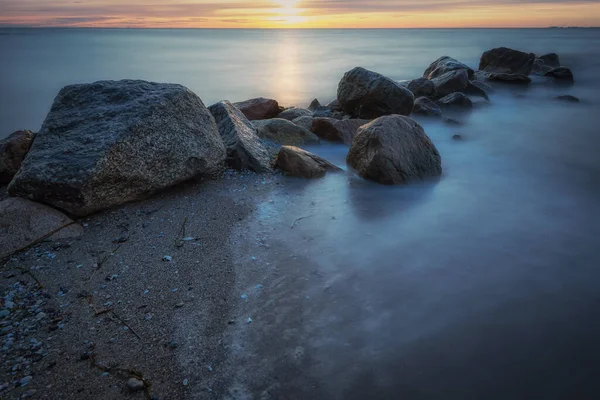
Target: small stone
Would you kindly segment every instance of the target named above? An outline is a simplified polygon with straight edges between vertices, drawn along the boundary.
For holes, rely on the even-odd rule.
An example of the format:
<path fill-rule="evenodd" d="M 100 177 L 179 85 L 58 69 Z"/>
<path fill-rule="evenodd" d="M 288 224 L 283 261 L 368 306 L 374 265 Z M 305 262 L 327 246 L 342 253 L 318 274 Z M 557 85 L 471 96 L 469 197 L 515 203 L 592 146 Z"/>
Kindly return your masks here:
<path fill-rule="evenodd" d="M 452 137 L 453 140 L 462 140 L 462 136 L 459 134 L 454 134 Z"/>
<path fill-rule="evenodd" d="M 19 380 L 19 383 L 21 387 L 23 387 L 30 383 L 33 378 L 31 377 L 33 376 L 27 376 Z"/>
<path fill-rule="evenodd" d="M 188 379 L 184 379 L 183 381 L 183 385 L 186 386 L 189 384 L 189 380 Z"/>
<path fill-rule="evenodd" d="M 11 301 L 6 301 L 4 305 L 4 308 L 11 309 L 14 307 L 14 303 Z"/>
<path fill-rule="evenodd" d="M 162 260 L 165 262 L 170 262 L 172 261 L 172 257 L 167 255 L 163 256 Z"/>
<path fill-rule="evenodd" d="M 22 400 L 23 399 L 33 397 L 37 391 L 38 390 L 32 389 L 30 389 L 21 395 Z"/>
<path fill-rule="evenodd" d="M 252 318 L 248 317 L 247 322 L 249 324 L 253 322 Z"/>
<path fill-rule="evenodd" d="M 177 308 L 182 308 L 184 305 L 184 303 L 182 302 L 177 304 L 174 306 Z"/>
<path fill-rule="evenodd" d="M 143 381 L 136 378 L 130 378 L 127 382 L 127 388 L 131 393 L 139 391 L 144 390 L 145 386 Z"/>
<path fill-rule="evenodd" d="M 46 318 L 46 314 L 44 312 L 40 312 L 36 315 L 36 319 L 40 320 Z"/>
<path fill-rule="evenodd" d="M 4 318 L 10 315 L 10 311 L 5 309 L 1 311 L 0 312 L 0 318 Z"/>

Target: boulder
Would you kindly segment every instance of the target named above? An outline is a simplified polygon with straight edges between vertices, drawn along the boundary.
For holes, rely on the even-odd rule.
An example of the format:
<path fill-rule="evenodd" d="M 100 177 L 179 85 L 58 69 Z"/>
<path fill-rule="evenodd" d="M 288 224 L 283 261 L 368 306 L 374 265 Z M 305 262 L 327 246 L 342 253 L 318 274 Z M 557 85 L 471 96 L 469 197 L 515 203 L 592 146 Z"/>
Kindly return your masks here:
<path fill-rule="evenodd" d="M 289 146 L 282 146 L 278 154 L 276 165 L 285 173 L 285 175 L 303 178 L 320 178 L 324 176 L 327 171 L 341 171 L 341 169 L 322 158 L 297 147 Z"/>
<path fill-rule="evenodd" d="M 426 97 L 420 97 L 415 100 L 413 110 L 413 114 L 418 114 L 428 116 L 442 117 L 442 113 L 441 108 L 433 101 Z"/>
<path fill-rule="evenodd" d="M 441 107 L 449 108 L 451 107 L 472 108 L 473 104 L 471 100 L 463 93 L 456 92 L 448 95 L 437 101 L 437 104 Z"/>
<path fill-rule="evenodd" d="M 455 92 L 462 92 L 466 90 L 469 83 L 469 79 L 467 71 L 463 69 L 457 69 L 459 70 L 450 71 L 436 77 L 431 80 L 434 85 L 436 94 L 439 97 L 443 97 Z"/>
<path fill-rule="evenodd" d="M 14 252 L 48 236 L 51 241 L 76 237 L 83 235 L 83 228 L 62 213 L 50 207 L 21 198 L 9 198 L 0 202 L 0 236 L 0 260 L 6 257 Z M 59 229 L 67 225 L 67 227 Z"/>
<path fill-rule="evenodd" d="M 317 98 L 313 99 L 309 106 L 307 108 L 308 110 L 313 111 L 314 111 L 322 106 L 319 101 L 320 100 L 316 99 Z"/>
<path fill-rule="evenodd" d="M 34 133 L 28 130 L 21 130 L 14 132 L 5 139 L 0 141 L 0 184 L 8 184 L 12 179 L 19 169 L 33 142 L 35 135 Z"/>
<path fill-rule="evenodd" d="M 259 120 L 273 118 L 275 118 L 281 111 L 277 100 L 260 97 L 239 102 L 233 104 L 250 120 Z"/>
<path fill-rule="evenodd" d="M 292 107 L 287 109 L 286 109 L 280 113 L 277 117 L 278 118 L 285 119 L 291 121 L 292 121 L 297 118 L 304 116 L 312 116 L 313 112 L 307 109 L 301 108 Z"/>
<path fill-rule="evenodd" d="M 504 73 L 491 73 L 483 71 L 476 71 L 475 77 L 479 80 L 484 80 L 500 82 L 515 84 L 519 84 L 526 85 L 531 83 L 531 78 L 525 75 L 520 74 Z"/>
<path fill-rule="evenodd" d="M 559 57 L 556 53 L 547 53 L 549 54 L 541 55 L 535 59 L 540 61 L 544 64 L 543 65 L 553 68 L 559 67 L 560 66 L 560 62 Z"/>
<path fill-rule="evenodd" d="M 81 216 L 143 197 L 196 176 L 210 175 L 221 170 L 227 153 L 214 119 L 197 95 L 181 85 L 154 83 L 136 80 L 118 81 L 105 81 L 67 86 L 59 92 L 20 170 L 8 187 L 9 194 L 53 205 L 74 215 Z"/>
<path fill-rule="evenodd" d="M 434 83 L 430 80 L 426 78 L 418 78 L 408 82 L 406 87 L 412 92 L 415 98 L 422 97 L 422 96 L 429 97 L 433 97 L 436 91 Z"/>
<path fill-rule="evenodd" d="M 219 133 L 227 150 L 227 162 L 230 167 L 239 170 L 249 169 L 258 172 L 266 172 L 270 170 L 270 157 L 268 152 L 261 142 L 254 127 L 241 111 L 228 101 L 222 101 L 210 106 L 209 110 L 215 119 Z"/>
<path fill-rule="evenodd" d="M 425 71 L 423 75 L 424 78 L 432 79 L 452 71 L 461 70 L 465 70 L 470 78 L 474 73 L 473 69 L 449 56 L 442 56 L 431 64 Z"/>
<path fill-rule="evenodd" d="M 560 101 L 574 103 L 579 103 L 580 101 L 577 97 L 570 95 L 562 95 L 560 96 L 556 96 L 555 99 Z"/>
<path fill-rule="evenodd" d="M 359 119 L 353 119 L 339 120 L 331 118 L 314 118 L 311 130 L 313 132 L 319 137 L 329 141 L 342 142 L 345 144 L 351 144 L 358 129 L 360 127 L 370 122 L 369 120 Z"/>
<path fill-rule="evenodd" d="M 259 137 L 263 139 L 267 139 L 282 145 L 299 146 L 312 143 L 319 143 L 319 138 L 314 133 L 288 120 L 277 118 L 264 120 L 257 120 L 252 122 L 256 129 Z"/>
<path fill-rule="evenodd" d="M 339 84 L 337 97 L 344 112 L 354 117 L 368 119 L 376 118 L 383 115 L 394 114 L 408 115 L 412 110 L 414 99 L 413 94 L 406 88 L 394 81 L 377 73 L 360 67 L 356 67 L 350 71 L 346 72 Z"/>
<path fill-rule="evenodd" d="M 398 115 L 392 115 L 379 118 L 360 128 L 350 148 L 347 158 L 347 162 L 361 177 L 384 184 L 394 184 L 405 183 L 413 180 L 442 175 L 441 156 L 436 148 L 419 124 L 410 118 Z"/>
<path fill-rule="evenodd" d="M 526 53 L 504 47 L 500 47 L 489 50 L 483 53 L 480 60 L 479 69 L 487 72 L 502 73 L 519 74 L 527 76 L 531 73 L 536 55 L 532 53 Z"/>
<path fill-rule="evenodd" d="M 480 81 L 469 81 L 466 89 L 465 93 L 475 96 L 481 97 L 489 101 L 488 91 L 492 90 L 490 86 Z"/>
<path fill-rule="evenodd" d="M 334 99 L 327 104 L 326 107 L 333 111 L 342 111 L 342 109 L 339 102 L 337 98 L 335 99 Z"/>
<path fill-rule="evenodd" d="M 311 116 L 302 116 L 304 117 L 299 117 L 293 120 L 292 122 L 297 125 L 302 127 L 310 131 L 312 130 L 313 120 L 314 118 Z"/>
<path fill-rule="evenodd" d="M 569 68 L 563 67 L 558 67 L 552 69 L 544 74 L 544 76 L 554 78 L 555 81 L 560 81 L 568 83 L 570 83 L 574 82 L 574 77 L 571 70 Z"/>

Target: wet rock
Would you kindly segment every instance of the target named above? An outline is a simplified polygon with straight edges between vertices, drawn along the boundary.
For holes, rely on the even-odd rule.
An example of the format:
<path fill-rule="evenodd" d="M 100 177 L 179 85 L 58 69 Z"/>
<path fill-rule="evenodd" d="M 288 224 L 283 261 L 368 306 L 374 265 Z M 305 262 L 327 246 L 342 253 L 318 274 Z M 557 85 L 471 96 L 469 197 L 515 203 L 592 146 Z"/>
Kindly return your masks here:
<path fill-rule="evenodd" d="M 436 91 L 434 83 L 430 80 L 426 78 L 418 78 L 408 82 L 406 87 L 412 92 L 415 98 L 422 97 L 430 97 L 434 96 Z"/>
<path fill-rule="evenodd" d="M 322 158 L 297 147 L 289 146 L 282 146 L 278 155 L 276 164 L 286 175 L 291 176 L 305 178 L 320 178 L 324 176 L 327 171 L 338 171 L 341 169 Z"/>
<path fill-rule="evenodd" d="M 455 126 L 460 126 L 464 125 L 463 122 L 460 121 L 452 118 L 446 117 L 444 117 L 443 121 L 446 125 Z"/>
<path fill-rule="evenodd" d="M 258 120 L 275 118 L 281 111 L 277 100 L 260 97 L 239 102 L 233 104 L 250 120 Z"/>
<path fill-rule="evenodd" d="M 268 152 L 261 142 L 252 123 L 246 118 L 244 114 L 240 111 L 228 101 L 223 101 L 210 106 L 209 110 L 215 119 L 220 134 L 227 151 L 227 162 L 230 167 L 239 170 L 249 169 L 259 173 L 270 171 L 270 157 Z"/>
<path fill-rule="evenodd" d="M 314 117 L 310 116 L 304 116 L 294 119 L 292 122 L 297 125 L 302 127 L 303 128 L 308 130 L 311 131 Z"/>
<path fill-rule="evenodd" d="M 559 67 L 552 69 L 544 74 L 544 76 L 554 78 L 555 81 L 559 81 L 563 82 L 570 83 L 574 82 L 574 77 L 571 70 L 569 68 L 563 67 Z"/>
<path fill-rule="evenodd" d="M 64 226 L 73 222 L 70 218 L 58 211 L 47 206 L 24 199 L 20 198 L 8 198 L 0 203 L 0 231 L 3 233 L 0 236 L 0 259 L 21 248 L 25 247 Z M 73 224 L 49 236 L 49 240 L 56 240 L 77 237 L 83 235 L 83 228 L 78 224 Z"/>
<path fill-rule="evenodd" d="M 428 116 L 433 116 L 440 117 L 442 114 L 441 108 L 433 101 L 426 97 L 420 97 L 415 100 L 413 109 L 413 113 Z"/>
<path fill-rule="evenodd" d="M 559 67 L 560 65 L 560 61 L 559 56 L 555 53 L 547 53 L 549 54 L 542 55 L 537 57 L 536 60 L 542 61 L 543 65 L 553 68 Z"/>
<path fill-rule="evenodd" d="M 321 138 L 329 141 L 340 142 L 347 144 L 351 144 L 358 129 L 360 127 L 370 122 L 369 120 L 361 119 L 353 119 L 339 120 L 331 118 L 314 118 L 311 129 L 315 134 Z"/>
<path fill-rule="evenodd" d="M 527 76 L 531 73 L 536 55 L 532 53 L 526 53 L 508 48 L 504 47 L 499 47 L 487 51 L 483 53 L 480 60 L 479 69 L 488 72 L 501 73 L 518 74 Z"/>
<path fill-rule="evenodd" d="M 441 158 L 436 148 L 419 124 L 410 118 L 398 115 L 392 115 L 379 118 L 360 128 L 352 144 L 347 157 L 347 162 L 361 177 L 384 184 L 398 184 L 429 177 L 438 176 L 442 174 Z"/>
<path fill-rule="evenodd" d="M 453 93 L 446 96 L 437 101 L 437 104 L 441 107 L 447 107 L 445 108 L 453 107 L 468 108 L 472 108 L 473 104 L 471 100 L 467 96 L 462 93 L 456 92 L 458 93 Z"/>
<path fill-rule="evenodd" d="M 0 141 L 0 184 L 6 184 L 10 182 L 19 169 L 32 144 L 35 134 L 28 130 L 19 130 L 11 134 L 5 139 Z"/>
<path fill-rule="evenodd" d="M 481 97 L 489 101 L 488 91 L 492 90 L 490 86 L 480 81 L 469 81 L 466 89 L 465 93 L 475 96 Z"/>
<path fill-rule="evenodd" d="M 560 96 L 556 96 L 555 99 L 560 101 L 574 103 L 579 103 L 580 101 L 577 97 L 570 95 L 562 95 Z"/>
<path fill-rule="evenodd" d="M 139 379 L 135 378 L 130 378 L 127 382 L 127 390 L 131 393 L 132 393 L 144 390 L 145 386 L 143 381 Z"/>
<path fill-rule="evenodd" d="M 292 121 L 297 118 L 305 116 L 312 116 L 313 112 L 307 109 L 301 108 L 297 108 L 293 107 L 285 110 L 280 113 L 277 117 L 278 118 L 285 119 L 291 121 Z"/>
<path fill-rule="evenodd" d="M 432 79 L 432 82 L 434 85 L 437 97 L 443 97 L 455 92 L 462 92 L 466 90 L 468 86 L 469 82 L 469 78 L 466 70 L 462 69 L 450 71 Z"/>
<path fill-rule="evenodd" d="M 308 110 L 313 111 L 317 110 L 317 109 L 322 107 L 322 106 L 319 101 L 320 100 L 316 99 L 317 98 L 313 99 L 309 106 L 307 108 Z"/>
<path fill-rule="evenodd" d="M 449 56 L 442 56 L 431 64 L 424 72 L 423 77 L 430 79 L 435 78 L 452 71 L 463 70 L 467 72 L 469 78 L 472 76 L 474 72 L 473 69 Z"/>
<path fill-rule="evenodd" d="M 414 96 L 409 90 L 396 82 L 375 72 L 367 70 L 361 67 L 356 67 L 350 71 L 346 72 L 339 83 L 337 97 L 341 107 L 344 112 L 354 117 L 368 119 L 372 119 L 384 115 L 394 114 L 409 115 L 413 108 Z"/>
<path fill-rule="evenodd" d="M 315 134 L 304 128 L 284 119 L 274 118 L 275 119 L 252 121 L 253 125 L 256 127 L 258 136 L 263 139 L 267 139 L 279 144 L 284 145 L 299 146 L 312 143 L 318 143 L 319 139 Z"/>
<path fill-rule="evenodd" d="M 223 168 L 226 152 L 214 119 L 197 95 L 181 85 L 154 83 L 143 81 L 125 80 L 121 81 L 105 81 L 67 86 L 60 91 L 20 170 L 8 187 L 9 194 L 53 205 L 74 215 L 81 216 L 147 196 L 152 193 L 197 176 L 211 175 Z"/>

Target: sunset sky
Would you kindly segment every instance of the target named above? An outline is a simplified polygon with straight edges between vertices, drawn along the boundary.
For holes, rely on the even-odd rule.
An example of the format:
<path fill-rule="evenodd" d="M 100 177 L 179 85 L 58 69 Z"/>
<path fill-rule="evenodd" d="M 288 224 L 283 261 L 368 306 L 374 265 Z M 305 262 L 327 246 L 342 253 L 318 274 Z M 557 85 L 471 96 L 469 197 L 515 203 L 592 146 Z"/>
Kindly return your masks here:
<path fill-rule="evenodd" d="M 424 27 L 535 27 L 558 26 L 600 26 L 600 0 L 538 0 L 306 0 L 129 0 L 0 0 L 0 26 L 132 27 L 263 28 L 397 28 Z"/>

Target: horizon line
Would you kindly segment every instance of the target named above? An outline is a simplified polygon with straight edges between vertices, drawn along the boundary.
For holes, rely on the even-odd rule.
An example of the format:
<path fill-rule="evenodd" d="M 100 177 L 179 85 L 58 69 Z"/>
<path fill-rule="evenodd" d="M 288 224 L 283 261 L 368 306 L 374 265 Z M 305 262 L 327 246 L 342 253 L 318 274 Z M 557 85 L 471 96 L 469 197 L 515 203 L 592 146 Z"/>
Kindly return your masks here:
<path fill-rule="evenodd" d="M 547 27 L 532 26 L 512 27 L 508 26 L 504 27 L 492 26 L 488 27 L 476 26 L 471 27 L 467 26 L 463 27 L 387 27 L 383 28 L 373 27 L 355 27 L 333 28 L 290 27 L 228 27 L 224 28 L 216 27 L 145 27 L 123 26 L 109 26 L 111 27 L 101 26 L 96 27 L 90 26 L 81 27 L 75 26 L 42 26 L 16 25 L 10 24 L 6 25 L 0 24 L 0 29 L 5 29 L 9 28 L 18 29 L 78 29 L 82 30 L 99 29 L 112 30 L 117 29 L 140 30 L 401 30 L 410 30 L 437 29 L 441 30 L 456 29 L 600 29 L 600 26 L 545 26 Z"/>

